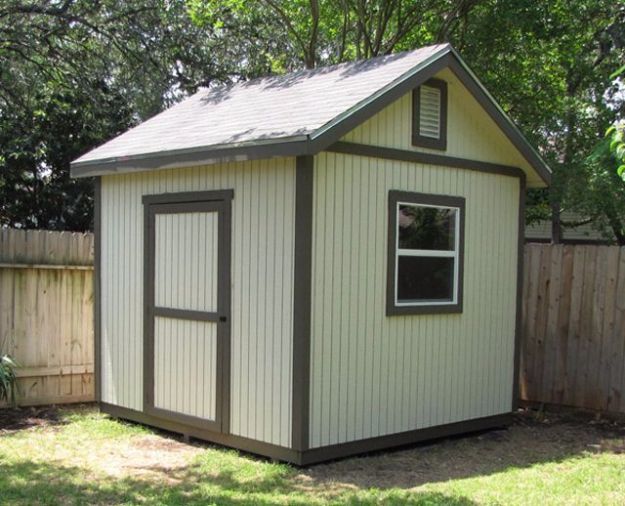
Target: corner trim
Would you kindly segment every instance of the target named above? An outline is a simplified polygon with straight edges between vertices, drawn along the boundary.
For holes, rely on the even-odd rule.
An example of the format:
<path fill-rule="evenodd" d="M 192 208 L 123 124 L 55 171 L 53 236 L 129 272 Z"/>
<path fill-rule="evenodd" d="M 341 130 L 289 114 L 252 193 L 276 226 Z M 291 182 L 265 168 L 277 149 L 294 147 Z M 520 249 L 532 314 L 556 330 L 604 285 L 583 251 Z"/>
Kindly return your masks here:
<path fill-rule="evenodd" d="M 525 177 L 525 173 L 520 169 L 516 167 L 469 159 L 436 154 L 370 145 L 341 141 L 333 144 L 327 148 L 327 151 L 342 154 L 383 159 L 425 164 L 448 167 L 514 177 Z"/>
<path fill-rule="evenodd" d="M 464 261 L 464 248 L 466 201 L 465 197 L 446 195 L 412 192 L 396 190 L 390 190 L 388 194 L 388 209 L 387 264 L 386 303 L 386 316 L 432 314 L 463 313 Z M 396 262 L 395 246 L 396 246 L 395 236 L 397 225 L 396 221 L 397 217 L 396 208 L 398 202 L 403 200 L 417 204 L 425 204 L 455 207 L 460 209 L 460 225 L 458 251 L 458 272 L 457 301 L 452 304 L 440 304 L 409 306 L 395 306 L 395 292 L 396 280 L 395 276 Z"/>
<path fill-rule="evenodd" d="M 447 132 L 448 110 L 448 91 L 447 84 L 444 80 L 432 78 L 415 88 L 412 93 L 412 145 L 415 146 L 445 151 L 447 147 Z M 439 138 L 434 138 L 420 135 L 421 101 L 421 97 L 420 90 L 423 85 L 430 87 L 439 89 L 440 93 L 440 104 L 439 113 L 440 117 L 439 130 Z"/>
<path fill-rule="evenodd" d="M 311 326 L 312 259 L 314 160 L 314 156 L 301 156 L 296 158 L 295 205 L 295 223 L 293 320 L 292 417 L 292 448 L 301 452 L 309 447 L 309 423 L 310 368 Z"/>
<path fill-rule="evenodd" d="M 94 196 L 94 385 L 95 401 L 100 403 L 102 395 L 101 354 L 101 267 L 102 201 L 101 176 L 95 177 Z"/>

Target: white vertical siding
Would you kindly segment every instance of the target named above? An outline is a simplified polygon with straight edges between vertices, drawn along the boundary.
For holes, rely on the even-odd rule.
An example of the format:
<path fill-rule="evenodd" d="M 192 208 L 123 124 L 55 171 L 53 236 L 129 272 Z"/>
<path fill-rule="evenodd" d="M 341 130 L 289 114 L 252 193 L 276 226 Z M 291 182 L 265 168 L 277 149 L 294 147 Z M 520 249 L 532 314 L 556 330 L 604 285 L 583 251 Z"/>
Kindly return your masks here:
<path fill-rule="evenodd" d="M 218 242 L 218 214 L 214 212 L 204 213 L 159 214 L 155 215 L 155 306 L 160 307 L 211 312 L 217 312 L 218 260 L 217 256 Z"/>
<path fill-rule="evenodd" d="M 234 189 L 232 225 L 232 312 L 231 430 L 234 434 L 288 447 L 291 439 L 292 325 L 295 173 L 294 159 L 268 160 L 102 177 L 102 398 L 105 402 L 137 410 L 142 410 L 143 346 L 143 218 L 142 195 L 170 192 Z"/>
<path fill-rule="evenodd" d="M 408 93 L 344 136 L 343 141 L 409 150 L 434 153 L 519 167 L 526 172 L 528 187 L 544 185 L 537 174 L 486 112 L 460 82 L 450 70 L 446 69 L 434 76 L 448 82 L 448 122 L 447 149 L 443 152 L 438 150 L 412 146 L 412 92 Z"/>
<path fill-rule="evenodd" d="M 519 182 L 516 178 L 455 169 L 327 153 L 316 156 L 314 175 L 311 390 L 310 394 L 311 448 L 508 412 L 511 408 L 514 344 Z M 462 196 L 466 198 L 464 277 L 464 309 L 462 314 L 385 316 L 388 194 L 390 189 Z"/>
<path fill-rule="evenodd" d="M 215 420 L 216 410 L 216 393 L 217 323 L 158 317 L 155 320 L 154 335 L 155 368 L 154 375 L 154 401 L 155 407 L 210 420 Z"/>

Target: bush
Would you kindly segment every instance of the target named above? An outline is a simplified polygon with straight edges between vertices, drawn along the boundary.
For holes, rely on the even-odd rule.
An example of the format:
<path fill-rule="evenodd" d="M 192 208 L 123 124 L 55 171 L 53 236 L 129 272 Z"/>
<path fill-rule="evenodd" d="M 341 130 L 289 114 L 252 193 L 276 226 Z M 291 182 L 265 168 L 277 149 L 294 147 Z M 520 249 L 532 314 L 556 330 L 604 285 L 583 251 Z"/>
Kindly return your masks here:
<path fill-rule="evenodd" d="M 0 401 L 15 402 L 15 397 L 16 375 L 15 370 L 17 365 L 11 357 L 7 355 L 0 355 Z"/>

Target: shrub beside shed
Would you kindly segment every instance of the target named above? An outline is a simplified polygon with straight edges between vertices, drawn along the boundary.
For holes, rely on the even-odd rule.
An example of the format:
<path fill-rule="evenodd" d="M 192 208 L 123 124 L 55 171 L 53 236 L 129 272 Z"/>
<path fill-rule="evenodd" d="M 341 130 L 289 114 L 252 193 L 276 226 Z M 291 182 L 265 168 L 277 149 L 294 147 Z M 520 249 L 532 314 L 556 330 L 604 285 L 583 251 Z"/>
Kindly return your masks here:
<path fill-rule="evenodd" d="M 204 90 L 81 157 L 71 165 L 74 177 L 96 176 L 97 304 L 96 320 L 97 394 L 103 412 L 283 460 L 303 464 L 506 424 L 516 403 L 524 188 L 548 185 L 550 171 L 451 46 L 438 44 L 406 53 Z"/>

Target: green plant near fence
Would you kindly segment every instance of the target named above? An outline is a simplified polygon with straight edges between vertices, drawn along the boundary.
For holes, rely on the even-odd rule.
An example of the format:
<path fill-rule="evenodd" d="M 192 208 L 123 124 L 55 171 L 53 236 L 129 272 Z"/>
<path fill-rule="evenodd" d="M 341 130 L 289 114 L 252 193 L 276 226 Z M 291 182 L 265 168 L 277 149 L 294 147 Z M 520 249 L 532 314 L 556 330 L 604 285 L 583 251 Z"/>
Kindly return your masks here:
<path fill-rule="evenodd" d="M 0 401 L 15 403 L 16 371 L 17 365 L 15 362 L 9 355 L 0 355 Z"/>

